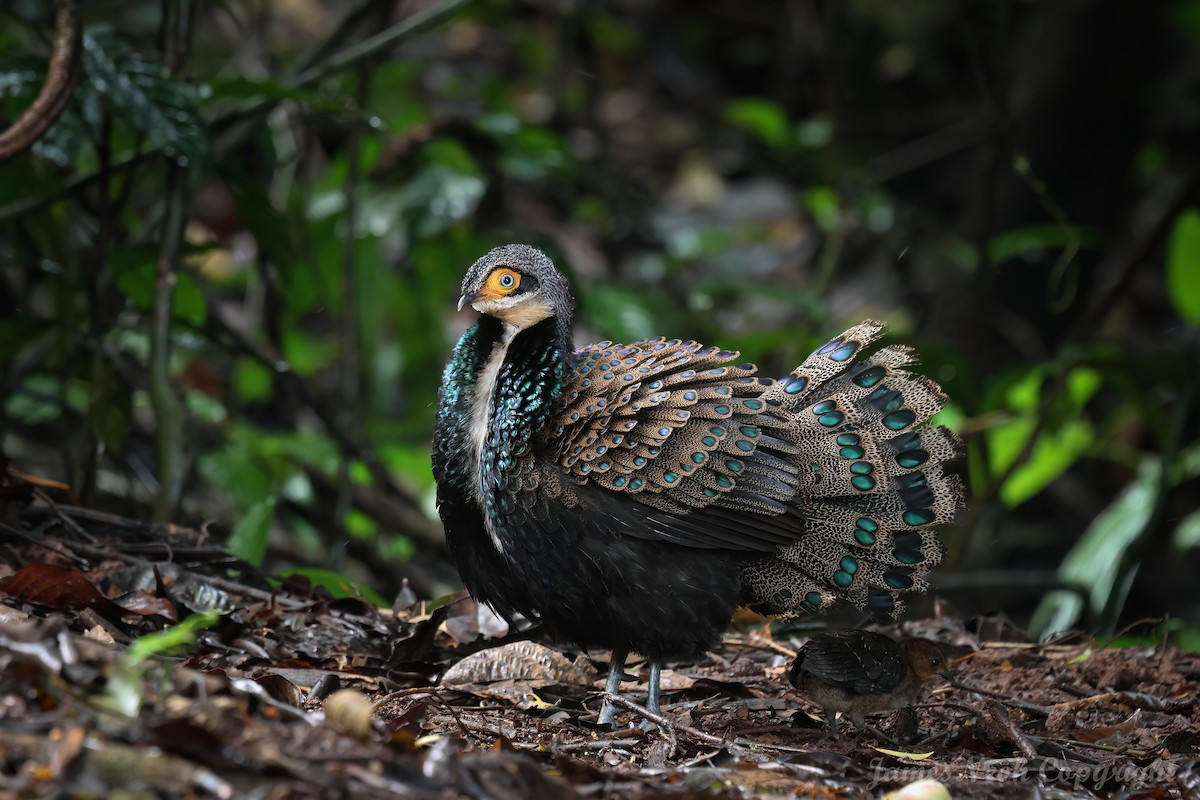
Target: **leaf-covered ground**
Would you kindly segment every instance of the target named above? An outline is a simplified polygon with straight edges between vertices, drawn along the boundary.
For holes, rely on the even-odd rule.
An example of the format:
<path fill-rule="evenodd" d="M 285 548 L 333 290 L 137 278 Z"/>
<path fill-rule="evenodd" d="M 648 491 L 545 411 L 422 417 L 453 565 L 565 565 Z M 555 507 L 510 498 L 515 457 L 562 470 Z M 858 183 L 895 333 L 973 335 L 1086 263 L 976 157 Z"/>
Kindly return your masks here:
<path fill-rule="evenodd" d="M 355 599 L 337 599 L 299 579 L 272 584 L 250 566 L 227 555 L 201 530 L 147 524 L 56 502 L 53 489 L 9 473 L 0 490 L 0 773 L 0 797 L 470 797 L 475 798 L 876 796 L 926 778 L 939 780 L 955 797 L 996 796 L 1119 797 L 1196 797 L 1200 787 L 1196 757 L 1200 744 L 1200 657 L 1171 648 L 1107 649 L 1082 636 L 1039 647 L 995 620 L 968 626 L 952 617 L 903 625 L 902 634 L 933 637 L 952 655 L 957 686 L 940 686 L 919 709 L 873 720 L 886 740 L 865 732 L 830 735 L 816 707 L 787 684 L 786 669 L 803 633 L 748 623 L 697 664 L 679 664 L 664 673 L 666 728 L 644 731 L 642 712 L 631 704 L 612 731 L 595 725 L 606 654 L 581 655 L 547 647 L 534 632 L 512 632 L 465 597 L 434 609 L 422 602 L 388 612 Z M 642 702 L 645 665 L 631 664 L 623 697 Z"/>

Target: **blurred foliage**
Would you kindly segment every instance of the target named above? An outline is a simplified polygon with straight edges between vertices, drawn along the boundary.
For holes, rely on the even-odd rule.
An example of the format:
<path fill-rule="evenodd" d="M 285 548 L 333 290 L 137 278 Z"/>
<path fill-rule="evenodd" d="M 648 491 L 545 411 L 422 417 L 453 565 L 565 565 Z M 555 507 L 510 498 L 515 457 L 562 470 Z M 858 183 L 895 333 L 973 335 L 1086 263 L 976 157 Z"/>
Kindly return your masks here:
<path fill-rule="evenodd" d="M 971 508 L 948 539 L 942 591 L 967 612 L 1005 610 L 1048 631 L 1076 624 L 1112 632 L 1123 620 L 1151 614 L 1197 619 L 1200 557 L 1200 195 L 1199 0 L 1159 0 L 1130 13 L 1109 0 L 1065 4 L 967 3 L 684 2 L 231 0 L 221 3 L 91 0 L 85 3 L 81 77 L 65 115 L 31 151 L 0 166 L 0 374 L 2 450 L 25 470 L 70 479 L 82 502 L 147 517 L 164 502 L 176 519 L 219 522 L 236 554 L 284 572 L 307 563 L 305 576 L 342 593 L 354 582 L 394 596 L 403 576 L 428 597 L 453 586 L 433 510 L 427 448 L 442 363 L 467 319 L 452 309 L 462 271 L 489 247 L 516 239 L 546 248 L 571 275 L 580 298 L 579 339 L 679 336 L 722 344 L 780 375 L 833 333 L 869 315 L 890 320 L 895 339 L 912 343 L 955 402 L 941 418 L 966 436 Z M 15 118 L 39 91 L 49 49 L 51 3 L 15 0 L 0 12 L 0 120 Z M 151 397 L 153 353 L 164 353 L 178 410 Z M 181 452 L 187 470 L 181 497 L 159 479 L 167 452 Z M 173 202 L 187 213 L 176 242 L 169 219 Z"/>

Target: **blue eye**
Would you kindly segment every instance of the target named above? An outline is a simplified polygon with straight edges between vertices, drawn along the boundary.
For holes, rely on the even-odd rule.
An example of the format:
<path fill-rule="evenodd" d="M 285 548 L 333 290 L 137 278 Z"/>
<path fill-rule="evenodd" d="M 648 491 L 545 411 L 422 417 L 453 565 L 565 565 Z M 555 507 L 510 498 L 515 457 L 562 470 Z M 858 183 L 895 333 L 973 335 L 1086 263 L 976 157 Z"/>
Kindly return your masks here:
<path fill-rule="evenodd" d="M 502 288 L 511 288 L 515 283 L 515 276 L 511 273 L 506 273 L 500 277 L 499 283 Z"/>

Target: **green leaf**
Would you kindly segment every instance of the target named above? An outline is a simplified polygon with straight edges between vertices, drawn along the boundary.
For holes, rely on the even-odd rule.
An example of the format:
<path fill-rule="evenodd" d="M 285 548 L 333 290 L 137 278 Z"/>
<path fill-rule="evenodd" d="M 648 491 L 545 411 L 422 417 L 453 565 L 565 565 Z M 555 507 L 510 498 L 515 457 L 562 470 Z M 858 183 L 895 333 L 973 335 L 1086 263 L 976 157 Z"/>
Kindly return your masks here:
<path fill-rule="evenodd" d="M 167 77 L 159 64 L 146 60 L 134 44 L 111 28 L 96 27 L 83 34 L 81 81 L 77 90 L 85 95 L 79 105 L 85 123 L 98 127 L 106 110 L 146 137 L 150 144 L 162 147 L 165 153 L 183 162 L 207 157 L 209 150 L 208 130 L 198 112 L 198 94 L 196 87 L 184 81 Z"/>
<path fill-rule="evenodd" d="M 803 203 L 806 209 L 818 225 L 824 230 L 832 230 L 837 226 L 841 218 L 840 198 L 837 192 L 832 188 L 823 186 L 816 186 L 805 191 Z"/>
<path fill-rule="evenodd" d="M 1172 536 L 1172 548 L 1179 556 L 1190 550 L 1200 546 L 1200 510 L 1189 513 L 1179 522 Z"/>
<path fill-rule="evenodd" d="M 1166 266 L 1168 287 L 1171 300 L 1181 319 L 1194 326 L 1200 326 L 1200 209 L 1193 207 L 1182 212 L 1174 223 L 1168 246 Z"/>
<path fill-rule="evenodd" d="M 304 104 L 313 108 L 334 111 L 345 110 L 348 104 L 344 101 L 337 102 L 309 90 L 291 87 L 275 79 L 254 79 L 243 77 L 217 78 L 200 87 L 203 100 L 210 101 L 262 99 L 280 101 L 288 100 Z"/>
<path fill-rule="evenodd" d="M 139 311 L 148 312 L 152 309 L 155 289 L 155 273 L 158 250 L 153 244 L 114 248 L 109 254 L 108 264 L 114 276 L 117 288 L 128 297 Z M 172 318 L 200 327 L 207 317 L 207 306 L 203 292 L 188 273 L 177 273 L 175 287 L 172 293 Z"/>
<path fill-rule="evenodd" d="M 1140 466 L 1136 477 L 1092 523 L 1066 557 L 1058 570 L 1058 575 L 1064 582 L 1086 587 L 1087 608 L 1096 615 L 1106 612 L 1120 593 L 1123 568 L 1129 566 L 1126 555 L 1129 549 L 1146 531 L 1153 517 L 1162 487 L 1163 467 L 1159 459 L 1147 456 Z M 1043 600 L 1034 615 L 1031 627 L 1042 636 L 1069 628 L 1078 621 L 1084 609 L 1083 598 L 1072 592 L 1060 590 L 1049 593 Z"/>
<path fill-rule="evenodd" d="M 989 258 L 993 264 L 1001 264 L 1011 259 L 1034 254 L 1075 244 L 1082 248 L 1095 249 L 1100 247 L 1104 239 L 1098 230 L 1083 226 L 1072 226 L 1057 224 L 1048 224 L 1020 228 L 1000 234 L 992 238 L 987 245 Z"/>
<path fill-rule="evenodd" d="M 1015 419 L 990 429 L 987 434 L 990 472 L 995 476 L 1004 475 L 1030 446 L 1030 437 L 1037 433 L 1027 459 L 1014 469 L 1001 488 L 1001 499 L 1010 507 L 1015 507 L 1031 498 L 1055 480 L 1093 446 L 1096 436 L 1094 426 L 1080 417 L 1083 410 L 1103 381 L 1098 370 L 1077 366 L 1067 376 L 1064 390 L 1056 396 L 1047 412 L 1048 419 L 1038 433 L 1038 414 L 1047 370 L 1043 367 L 1029 371 L 1007 390 L 1005 406 L 1016 413 Z"/>
<path fill-rule="evenodd" d="M 752 133 L 767 145 L 776 148 L 786 147 L 790 138 L 790 127 L 786 114 L 777 103 L 763 98 L 742 98 L 731 102 L 725 106 L 725 116 L 728 121 Z"/>
<path fill-rule="evenodd" d="M 59 381 L 51 375 L 33 374 L 26 377 L 18 387 L 4 399 L 4 416 L 28 426 L 42 425 L 58 419 L 62 416 L 63 407 L 60 401 Z"/>
<path fill-rule="evenodd" d="M 306 577 L 315 586 L 322 586 L 336 598 L 361 598 L 379 607 L 387 608 L 391 605 L 380 595 L 369 587 L 361 584 L 337 572 L 328 569 L 304 567 L 296 567 L 288 572 Z"/>
<path fill-rule="evenodd" d="M 608 284 L 594 286 L 588 294 L 588 310 L 593 322 L 615 341 L 632 341 L 655 336 L 656 317 L 646 305 L 646 294 Z"/>
<path fill-rule="evenodd" d="M 248 358 L 242 358 L 235 361 L 232 382 L 236 396 L 242 403 L 251 403 L 267 399 L 270 394 L 274 377 L 274 373 L 258 361 Z"/>
<path fill-rule="evenodd" d="M 260 566 L 265 558 L 269 533 L 275 518 L 276 498 L 270 497 L 262 500 L 249 510 L 233 530 L 227 543 L 227 549 L 235 555 L 256 566 Z"/>
<path fill-rule="evenodd" d="M 346 515 L 344 522 L 347 532 L 352 536 L 363 539 L 374 538 L 378 530 L 378 522 L 372 517 L 364 512 L 352 508 Z"/>
<path fill-rule="evenodd" d="M 195 642 L 200 632 L 213 626 L 220 620 L 221 614 L 215 609 L 192 615 L 177 624 L 159 631 L 142 636 L 131 643 L 126 655 L 126 663 L 135 665 L 149 658 L 159 655 L 169 655 L 186 648 Z"/>

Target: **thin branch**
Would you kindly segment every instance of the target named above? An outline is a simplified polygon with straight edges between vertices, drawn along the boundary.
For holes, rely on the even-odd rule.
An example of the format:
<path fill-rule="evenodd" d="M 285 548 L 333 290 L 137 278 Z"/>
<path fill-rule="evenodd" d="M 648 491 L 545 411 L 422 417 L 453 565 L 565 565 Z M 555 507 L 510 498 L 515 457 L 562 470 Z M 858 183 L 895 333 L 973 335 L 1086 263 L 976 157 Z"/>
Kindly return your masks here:
<path fill-rule="evenodd" d="M 165 160 L 166 166 L 165 190 L 166 204 L 159 256 L 156 264 L 149 360 L 149 392 L 156 423 L 156 439 L 159 464 L 159 485 L 152 512 L 155 519 L 161 521 L 171 517 L 182 493 L 185 470 L 183 439 L 184 425 L 184 407 L 174 387 L 170 372 L 172 300 L 182 264 L 181 249 L 187 217 L 187 169 L 169 155 Z M 173 76 L 187 59 L 195 6 L 188 0 L 164 0 L 160 29 L 164 63 Z"/>
<path fill-rule="evenodd" d="M 81 40 L 78 0 L 56 0 L 56 27 L 46 79 L 37 97 L 34 101 L 9 128 L 0 133 L 0 163 L 24 151 L 45 134 L 66 108 L 77 78 Z"/>
<path fill-rule="evenodd" d="M 154 501 L 153 518 L 159 522 L 170 518 L 182 492 L 184 474 L 183 433 L 183 407 L 174 387 L 170 371 L 170 338 L 172 302 L 180 264 L 180 250 L 187 216 L 186 203 L 186 169 L 173 161 L 167 161 L 165 186 L 166 208 L 159 255 L 156 265 L 148 370 L 149 374 L 149 393 L 156 423 L 156 439 L 159 464 L 159 486 Z"/>

